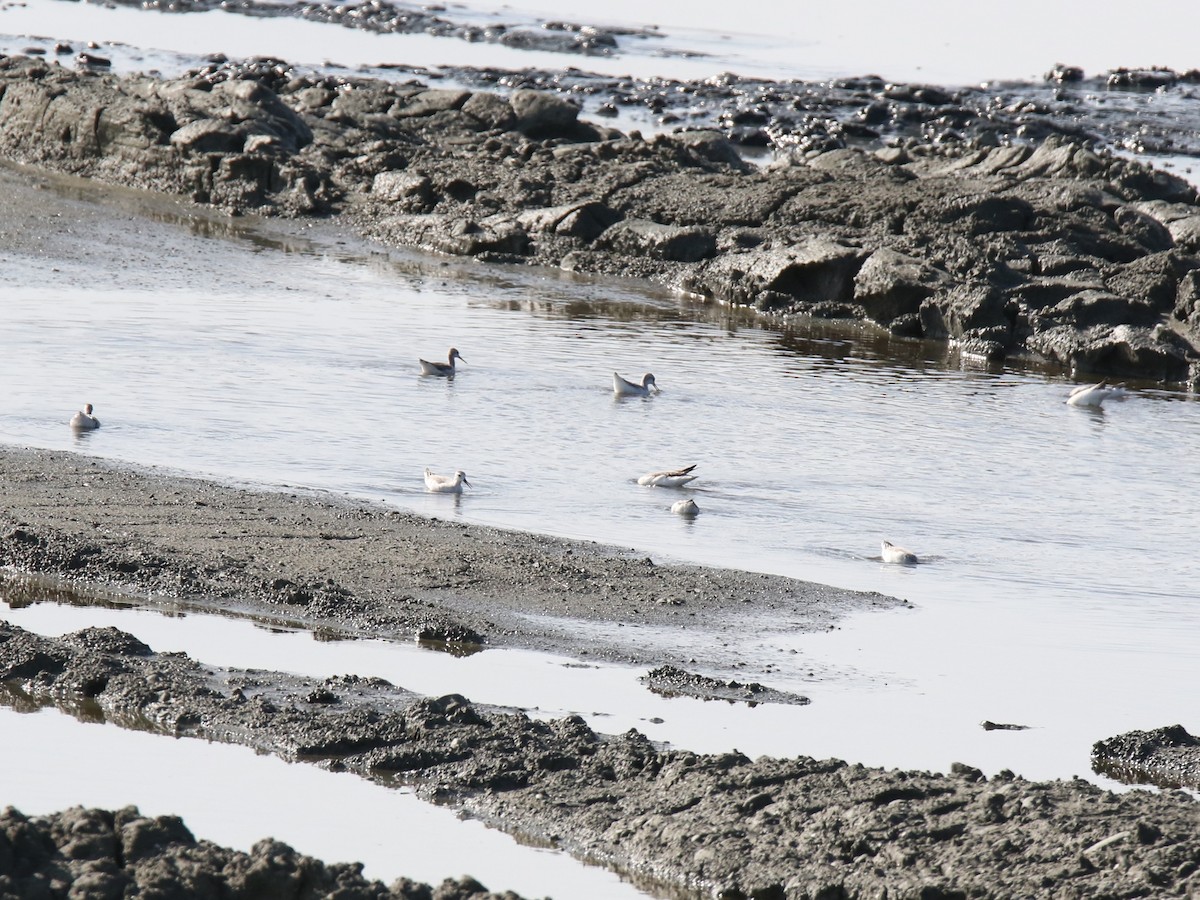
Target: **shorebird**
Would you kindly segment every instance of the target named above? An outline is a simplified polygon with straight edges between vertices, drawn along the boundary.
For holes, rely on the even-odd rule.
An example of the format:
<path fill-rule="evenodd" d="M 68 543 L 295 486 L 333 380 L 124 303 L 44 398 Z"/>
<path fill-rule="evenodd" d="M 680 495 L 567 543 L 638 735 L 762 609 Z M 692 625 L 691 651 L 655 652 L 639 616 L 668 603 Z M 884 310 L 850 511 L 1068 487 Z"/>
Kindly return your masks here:
<path fill-rule="evenodd" d="M 678 515 L 689 518 L 694 517 L 699 514 L 700 510 L 698 506 L 694 500 L 689 498 L 677 501 L 671 506 L 671 512 Z"/>
<path fill-rule="evenodd" d="M 89 402 L 83 411 L 77 411 L 70 421 L 70 426 L 75 429 L 80 430 L 92 430 L 100 427 L 100 421 L 92 415 L 93 407 Z"/>
<path fill-rule="evenodd" d="M 614 371 L 613 376 L 613 388 L 615 396 L 649 396 L 651 387 L 658 390 L 653 374 L 648 373 L 644 375 L 640 384 L 626 380 Z"/>
<path fill-rule="evenodd" d="M 443 493 L 462 493 L 463 485 L 471 486 L 463 470 L 458 470 L 451 476 L 437 474 L 426 468 L 424 472 L 424 481 L 428 492 Z"/>
<path fill-rule="evenodd" d="M 885 540 L 881 542 L 881 554 L 882 560 L 886 563 L 905 565 L 916 565 L 919 561 L 918 557 L 913 553 L 888 541 Z"/>
<path fill-rule="evenodd" d="M 424 359 L 419 359 L 422 374 L 446 377 L 453 377 L 455 374 L 455 359 L 465 361 L 456 348 L 450 348 L 447 363 L 431 362 Z"/>
<path fill-rule="evenodd" d="M 1090 407 L 1100 407 L 1107 398 L 1125 395 L 1126 391 L 1123 384 L 1109 387 L 1106 381 L 1095 384 L 1078 386 L 1072 389 L 1066 401 L 1068 405 Z"/>
<path fill-rule="evenodd" d="M 675 470 L 654 472 L 640 476 L 637 480 L 638 485 L 673 488 L 680 488 L 699 477 L 690 473 L 697 466 L 694 464 L 689 466 Z"/>

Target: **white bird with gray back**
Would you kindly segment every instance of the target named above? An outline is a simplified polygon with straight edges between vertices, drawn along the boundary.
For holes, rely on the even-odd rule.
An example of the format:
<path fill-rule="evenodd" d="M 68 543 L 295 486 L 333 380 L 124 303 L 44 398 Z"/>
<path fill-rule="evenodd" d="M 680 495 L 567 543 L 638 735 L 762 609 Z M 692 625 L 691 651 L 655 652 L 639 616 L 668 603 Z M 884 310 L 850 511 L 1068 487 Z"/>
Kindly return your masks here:
<path fill-rule="evenodd" d="M 70 421 L 70 426 L 75 429 L 80 430 L 93 430 L 100 427 L 100 421 L 92 415 L 93 411 L 93 404 L 87 403 L 83 411 L 77 411 Z"/>
<path fill-rule="evenodd" d="M 881 558 L 885 563 L 901 565 L 916 565 L 919 561 L 917 555 L 906 549 L 896 545 L 884 539 L 881 543 Z"/>
<path fill-rule="evenodd" d="M 1074 406 L 1099 408 L 1107 399 L 1124 396 L 1127 392 L 1123 383 L 1109 387 L 1107 383 L 1103 381 L 1097 384 L 1081 385 L 1076 387 L 1069 393 L 1066 403 Z"/>
<path fill-rule="evenodd" d="M 422 375 L 428 375 L 444 377 L 452 377 L 456 374 L 455 360 L 466 361 L 456 348 L 449 348 L 448 359 L 446 363 L 428 361 L 424 359 L 419 359 Z"/>
<path fill-rule="evenodd" d="M 679 469 L 647 473 L 636 480 L 638 484 L 644 486 L 675 488 L 681 488 L 695 480 L 698 476 L 690 473 L 696 468 L 696 463 Z"/>
<path fill-rule="evenodd" d="M 462 470 L 458 470 L 452 475 L 436 474 L 427 467 L 424 471 L 424 479 L 427 491 L 435 493 L 462 493 L 463 486 L 472 486 Z"/>
<path fill-rule="evenodd" d="M 686 518 L 692 518 L 699 514 L 700 510 L 694 499 L 687 499 L 676 501 L 671 507 L 671 512 Z"/>

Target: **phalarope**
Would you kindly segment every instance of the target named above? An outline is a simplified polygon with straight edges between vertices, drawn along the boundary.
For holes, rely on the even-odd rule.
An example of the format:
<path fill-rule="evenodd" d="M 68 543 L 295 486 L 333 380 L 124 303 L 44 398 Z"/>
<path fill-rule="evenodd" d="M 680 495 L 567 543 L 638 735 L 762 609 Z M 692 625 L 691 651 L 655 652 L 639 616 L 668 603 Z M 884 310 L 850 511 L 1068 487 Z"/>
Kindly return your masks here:
<path fill-rule="evenodd" d="M 82 430 L 92 430 L 100 427 L 100 421 L 92 415 L 93 407 L 89 402 L 83 411 L 77 411 L 70 421 L 70 426 L 75 429 Z"/>
<path fill-rule="evenodd" d="M 689 466 L 674 470 L 654 472 L 640 476 L 637 480 L 638 485 L 674 488 L 680 488 L 699 477 L 690 473 L 697 466 L 694 464 Z"/>
<path fill-rule="evenodd" d="M 1100 407 L 1107 398 L 1123 396 L 1127 391 L 1122 384 L 1109 387 L 1106 381 L 1095 384 L 1078 386 L 1071 390 L 1066 401 L 1068 405 L 1088 407 Z"/>
<path fill-rule="evenodd" d="M 419 359 L 422 374 L 446 377 L 453 377 L 455 374 L 455 359 L 465 361 L 456 348 L 450 348 L 448 355 L 448 362 L 444 363 L 436 362 L 431 362 L 424 359 Z"/>
<path fill-rule="evenodd" d="M 882 560 L 886 563 L 905 565 L 915 565 L 920 561 L 914 553 L 885 540 L 881 542 L 881 554 Z"/>
<path fill-rule="evenodd" d="M 443 493 L 461 493 L 464 485 L 471 486 L 463 470 L 458 470 L 452 475 L 439 475 L 426 468 L 424 471 L 424 481 L 428 492 Z"/>

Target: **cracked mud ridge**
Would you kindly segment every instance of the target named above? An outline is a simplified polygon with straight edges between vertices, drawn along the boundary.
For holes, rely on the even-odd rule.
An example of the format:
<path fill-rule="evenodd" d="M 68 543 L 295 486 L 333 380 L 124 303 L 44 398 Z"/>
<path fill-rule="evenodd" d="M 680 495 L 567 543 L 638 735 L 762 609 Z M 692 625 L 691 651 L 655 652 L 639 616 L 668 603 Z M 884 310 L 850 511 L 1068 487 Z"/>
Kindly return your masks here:
<path fill-rule="evenodd" d="M 149 728 L 166 734 L 226 741 L 390 784 L 403 784 L 523 838 L 551 842 L 578 857 L 619 869 L 656 894 L 737 897 L 1001 897 L 1189 896 L 1200 886 L 1200 842 L 1196 802 L 1183 791 L 1111 793 L 1082 781 L 1036 783 L 1006 772 L 990 779 L 968 764 L 956 764 L 948 774 L 876 769 L 837 760 L 750 758 L 736 752 L 706 755 L 657 747 L 638 733 L 599 735 L 577 716 L 546 723 L 457 696 L 423 697 L 379 679 L 347 675 L 325 680 L 209 666 L 180 654 L 163 654 L 115 628 L 91 628 L 51 640 L 7 624 L 0 628 L 0 675 L 7 705 L 21 710 L 53 705 L 70 714 Z M 809 627 L 820 628 L 853 609 L 884 616 L 901 601 L 746 573 L 648 565 L 610 548 L 426 520 L 321 497 L 245 491 L 113 466 L 60 453 L 6 450 L 0 457 L 3 480 L 0 565 L 239 614 L 296 621 L 341 633 L 410 639 L 421 634 L 580 651 L 562 636 L 517 628 L 507 613 L 565 602 L 577 616 L 673 618 L 688 608 L 652 600 L 663 584 L 696 587 L 705 615 L 686 627 L 722 630 L 747 598 L 806 613 Z M 177 819 L 146 820 L 133 811 L 73 811 L 29 821 L 12 810 L 3 820 L 0 886 L 14 897 L 45 881 L 140 885 L 167 866 L 180 887 L 211 877 L 233 896 L 254 896 L 252 872 L 307 872 L 314 896 L 389 896 L 388 889 L 339 866 L 326 867 L 267 840 L 247 856 L 196 842 Z M 466 545 L 474 599 L 488 597 L 486 618 L 452 600 L 464 583 L 412 563 Z M 689 675 L 659 659 L 649 678 L 658 689 L 730 692 L 727 680 Z M 589 591 L 612 583 L 625 601 L 595 607 Z M 558 574 L 542 583 L 511 572 L 533 562 Z M 638 647 L 591 647 L 600 655 L 645 661 Z M 390 897 L 430 896 L 426 887 L 404 881 L 390 887 Z M 470 881 L 437 888 L 447 898 L 484 890 Z M 99 510 L 110 504 L 122 510 L 120 527 L 101 526 Z M 720 672 L 716 652 L 692 666 Z M 737 682 L 749 699 L 764 686 Z M 271 577 L 281 557 L 289 577 Z M 370 564 L 386 548 L 390 563 Z"/>

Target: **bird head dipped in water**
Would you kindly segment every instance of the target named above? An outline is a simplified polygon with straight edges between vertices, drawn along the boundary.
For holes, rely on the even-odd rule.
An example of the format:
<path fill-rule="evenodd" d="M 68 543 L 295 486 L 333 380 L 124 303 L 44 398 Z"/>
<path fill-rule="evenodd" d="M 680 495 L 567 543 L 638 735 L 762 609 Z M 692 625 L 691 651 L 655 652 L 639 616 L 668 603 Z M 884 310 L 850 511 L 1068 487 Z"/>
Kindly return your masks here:
<path fill-rule="evenodd" d="M 644 374 L 641 383 L 632 382 L 613 372 L 613 390 L 615 396 L 636 396 L 645 397 L 650 395 L 652 387 L 656 392 L 660 390 L 657 385 L 653 374 L 649 373 Z"/>
<path fill-rule="evenodd" d="M 1105 380 L 1096 384 L 1078 386 L 1071 390 L 1067 398 L 1066 403 L 1073 406 L 1084 407 L 1100 408 L 1107 399 L 1123 397 L 1127 392 L 1123 384 L 1109 386 Z"/>
<path fill-rule="evenodd" d="M 896 545 L 884 539 L 881 543 L 881 559 L 886 563 L 898 565 L 916 565 L 919 561 L 917 555 L 906 549 Z"/>

